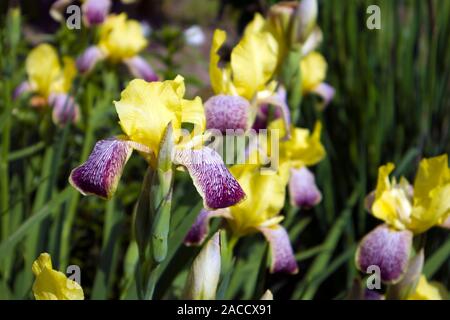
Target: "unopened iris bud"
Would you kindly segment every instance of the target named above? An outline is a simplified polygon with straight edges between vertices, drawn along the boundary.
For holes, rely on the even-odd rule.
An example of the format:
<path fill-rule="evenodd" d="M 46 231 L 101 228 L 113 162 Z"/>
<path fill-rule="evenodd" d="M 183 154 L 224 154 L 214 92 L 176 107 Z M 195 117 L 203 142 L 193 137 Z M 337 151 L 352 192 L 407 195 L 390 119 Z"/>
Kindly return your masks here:
<path fill-rule="evenodd" d="M 139 56 L 133 56 L 135 57 L 124 60 L 125 63 L 133 76 L 140 79 L 145 79 L 143 80 L 150 82 L 159 80 L 158 79 L 158 77 L 149 63 L 143 58 Z"/>
<path fill-rule="evenodd" d="M 296 19 L 295 28 L 296 26 L 295 35 L 295 41 L 302 43 L 306 40 L 313 30 L 316 24 L 317 17 L 318 13 L 318 5 L 317 0 L 302 0 L 299 4 L 297 8 L 296 15 Z"/>
<path fill-rule="evenodd" d="M 97 25 L 103 23 L 105 19 L 109 12 L 111 5 L 111 0 L 86 0 L 83 4 L 82 9 L 84 18 L 87 25 Z"/>
<path fill-rule="evenodd" d="M 221 267 L 220 244 L 220 236 L 219 232 L 217 232 L 208 242 L 195 259 L 190 270 L 187 280 L 184 294 L 186 299 L 195 300 L 211 300 L 216 298 L 216 290 L 218 285 Z"/>
<path fill-rule="evenodd" d="M 245 99 L 239 96 L 223 95 L 218 95 L 212 97 L 205 102 L 206 125 L 207 129 L 215 129 L 219 130 L 223 133 L 225 133 L 227 129 L 231 129 L 236 130 L 240 129 L 245 131 L 248 127 L 248 114 L 250 106 L 249 102 Z"/>
<path fill-rule="evenodd" d="M 56 125 L 63 126 L 69 122 L 74 123 L 78 122 L 79 116 L 79 107 L 75 102 L 74 98 L 66 94 L 50 94 L 48 101 L 49 105 L 53 108 L 52 117 L 53 121 Z"/>
<path fill-rule="evenodd" d="M 321 193 L 316 184 L 314 174 L 305 167 L 298 169 L 291 169 L 291 177 L 289 183 L 289 188 L 291 203 L 294 206 L 301 207 L 310 208 L 316 205 L 321 201 L 322 197 Z"/>
<path fill-rule="evenodd" d="M 282 1 L 276 4 L 275 4 L 270 7 L 267 19 L 268 25 L 275 37 L 281 41 L 278 42 L 282 43 L 288 39 L 290 31 L 291 25 L 291 20 L 295 13 L 298 2 L 294 1 Z"/>
<path fill-rule="evenodd" d="M 103 59 L 104 55 L 100 49 L 96 46 L 90 46 L 77 58 L 76 63 L 77 68 L 80 73 L 87 73 L 91 71 L 95 67 L 96 63 L 102 59 Z"/>

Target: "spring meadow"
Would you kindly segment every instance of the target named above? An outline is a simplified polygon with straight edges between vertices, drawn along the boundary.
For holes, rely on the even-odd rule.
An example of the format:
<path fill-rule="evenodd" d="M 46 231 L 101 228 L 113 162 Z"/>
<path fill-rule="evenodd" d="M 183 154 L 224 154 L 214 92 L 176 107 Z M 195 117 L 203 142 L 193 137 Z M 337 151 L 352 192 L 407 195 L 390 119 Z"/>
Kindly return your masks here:
<path fill-rule="evenodd" d="M 450 281 L 450 0 L 312 0 L 290 1 L 262 0 L 1 0 L 0 9 L 0 300 L 448 300 Z"/>

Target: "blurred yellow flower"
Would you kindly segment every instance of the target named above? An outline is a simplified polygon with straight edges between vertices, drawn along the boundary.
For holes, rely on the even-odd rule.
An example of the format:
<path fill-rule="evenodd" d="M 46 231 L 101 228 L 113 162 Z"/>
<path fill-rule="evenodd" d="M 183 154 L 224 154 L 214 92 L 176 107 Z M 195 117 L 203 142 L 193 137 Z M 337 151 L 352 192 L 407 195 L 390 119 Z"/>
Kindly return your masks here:
<path fill-rule="evenodd" d="M 98 46 L 102 50 L 106 57 L 115 62 L 118 62 L 124 59 L 131 58 L 135 56 L 147 46 L 147 40 L 145 39 L 143 30 L 139 22 L 131 19 L 127 19 L 127 15 L 125 13 L 121 13 L 120 15 L 109 15 L 100 28 L 100 40 Z"/>
<path fill-rule="evenodd" d="M 195 125 L 195 132 L 202 133 L 205 129 L 205 118 L 202 101 L 198 96 L 192 100 L 183 99 L 185 92 L 184 77 L 178 76 L 173 80 L 169 80 L 161 82 L 149 82 L 139 79 L 132 80 L 122 92 L 120 100 L 114 102 L 120 121 L 123 132 L 127 135 L 130 140 L 145 146 L 149 148 L 156 158 L 158 153 L 160 142 L 167 126 L 171 122 L 176 139 L 175 143 L 179 142 L 181 135 L 180 129 L 182 123 L 191 123 Z"/>
<path fill-rule="evenodd" d="M 270 33 L 261 29 L 261 19 L 264 19 L 259 15 L 255 15 L 255 19 L 247 26 L 243 36 L 239 43 L 234 47 L 231 53 L 230 63 L 223 68 L 219 67 L 220 57 L 218 52 L 226 40 L 226 32 L 222 30 L 216 30 L 213 37 L 210 55 L 210 78 L 212 87 L 216 94 L 222 94 L 239 95 L 249 100 L 253 99 L 258 92 L 267 90 L 276 69 L 277 65 L 278 46 L 276 41 Z"/>
<path fill-rule="evenodd" d="M 324 57 L 317 51 L 313 51 L 308 54 L 300 60 L 301 77 L 302 89 L 305 94 L 312 91 L 320 84 L 325 80 L 327 68 L 327 63 Z"/>
<path fill-rule="evenodd" d="M 418 283 L 413 293 L 409 295 L 408 300 L 443 300 L 443 298 L 440 292 L 438 287 L 435 284 L 429 283 L 424 275 L 421 275 Z"/>
<path fill-rule="evenodd" d="M 63 65 L 61 66 L 56 49 L 48 44 L 42 44 L 31 50 L 26 59 L 26 69 L 29 80 L 28 81 L 31 90 L 43 98 L 47 99 L 51 93 L 67 93 L 70 89 L 72 81 L 76 74 L 76 69 L 74 60 L 68 57 L 63 57 Z"/>
<path fill-rule="evenodd" d="M 390 180 L 389 175 L 394 169 L 394 165 L 390 163 L 379 168 L 377 187 L 375 193 L 375 199 L 371 208 L 372 212 L 374 216 L 384 221 L 391 226 L 399 230 L 403 230 L 407 229 L 418 235 L 436 225 L 442 224 L 450 215 L 450 172 L 447 155 L 442 155 L 437 157 L 421 160 L 413 188 L 405 178 L 401 178 L 399 183 L 394 179 Z"/>
<path fill-rule="evenodd" d="M 76 282 L 67 278 L 63 273 L 55 270 L 53 271 L 51 258 L 48 253 L 42 253 L 34 262 L 32 266 L 32 270 L 36 278 L 32 288 L 33 293 L 36 300 L 84 300 L 84 294 L 80 285 Z"/>

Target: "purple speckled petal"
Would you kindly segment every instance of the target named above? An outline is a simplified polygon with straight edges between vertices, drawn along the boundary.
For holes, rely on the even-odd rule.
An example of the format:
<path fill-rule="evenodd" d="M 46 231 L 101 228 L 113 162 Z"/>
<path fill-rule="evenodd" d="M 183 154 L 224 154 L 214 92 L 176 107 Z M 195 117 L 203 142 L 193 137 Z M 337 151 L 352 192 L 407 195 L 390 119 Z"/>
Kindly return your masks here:
<path fill-rule="evenodd" d="M 130 71 L 131 74 L 137 78 L 139 78 L 149 82 L 156 81 L 158 80 L 158 77 L 151 66 L 145 59 L 140 56 L 134 56 L 134 57 L 124 60 L 124 62 Z"/>
<path fill-rule="evenodd" d="M 115 138 L 105 140 L 101 140 L 97 142 L 87 161 L 78 167 L 72 170 L 69 180 L 71 184 L 84 195 L 92 194 L 104 198 L 110 198 L 115 191 L 124 167 L 126 163 L 131 155 L 133 149 L 127 141 L 120 140 Z"/>
<path fill-rule="evenodd" d="M 104 55 L 100 49 L 96 46 L 90 46 L 77 58 L 76 63 L 77 68 L 80 73 L 87 73 L 91 71 L 95 66 L 97 62 L 104 58 Z"/>
<path fill-rule="evenodd" d="M 388 226 L 383 224 L 379 226 L 366 235 L 361 241 L 355 256 L 356 267 L 363 272 L 367 272 L 368 267 L 377 265 L 380 269 L 381 277 L 382 282 L 393 284 L 399 282 L 407 269 L 409 256 L 411 248 L 413 234 L 408 230 L 399 231 L 392 229 Z"/>
<path fill-rule="evenodd" d="M 279 273 L 277 272 L 285 273 L 294 274 L 298 272 L 298 267 L 288 235 L 286 231 L 281 225 L 276 225 L 272 227 L 260 227 L 259 229 L 264 235 L 268 241 L 270 245 L 271 251 L 271 267 L 270 269 L 271 273 Z"/>
<path fill-rule="evenodd" d="M 227 216 L 225 210 L 219 210 L 211 211 L 203 208 L 200 212 L 191 228 L 185 238 L 184 243 L 189 246 L 192 245 L 200 245 L 204 240 L 207 236 L 209 232 L 209 222 L 211 218 L 216 217 Z"/>
<path fill-rule="evenodd" d="M 299 207 L 310 208 L 316 205 L 321 201 L 322 197 L 321 193 L 316 184 L 314 174 L 305 167 L 298 169 L 291 169 L 291 174 L 289 182 L 289 191 L 291 203 L 294 206 Z"/>
<path fill-rule="evenodd" d="M 68 123 L 76 123 L 79 119 L 79 108 L 75 101 L 73 97 L 72 97 L 67 94 L 60 93 L 58 94 L 51 94 L 48 99 L 49 104 L 53 109 L 52 114 L 52 118 L 54 123 L 59 126 L 63 126 Z"/>
<path fill-rule="evenodd" d="M 105 19 L 109 12 L 111 5 L 111 0 L 87 0 L 82 4 L 83 17 L 87 25 L 97 25 L 103 23 Z"/>
<path fill-rule="evenodd" d="M 201 149 L 180 149 L 175 152 L 174 162 L 187 168 L 190 175 L 199 194 L 203 197 L 204 207 L 208 209 L 216 209 L 229 207 L 241 201 L 246 196 L 238 182 L 230 173 L 219 154 L 211 148 L 204 147 Z"/>
<path fill-rule="evenodd" d="M 239 130 L 240 129 L 246 131 L 248 127 L 248 113 L 250 106 L 249 102 L 245 99 L 239 96 L 221 95 L 217 95 L 208 99 L 205 103 L 205 113 L 207 129 L 216 129 L 225 134 L 227 129 Z"/>
<path fill-rule="evenodd" d="M 331 101 L 333 98 L 335 94 L 335 89 L 330 85 L 324 82 L 316 86 L 313 90 L 314 93 L 320 96 L 323 100 L 324 106 L 328 105 Z"/>

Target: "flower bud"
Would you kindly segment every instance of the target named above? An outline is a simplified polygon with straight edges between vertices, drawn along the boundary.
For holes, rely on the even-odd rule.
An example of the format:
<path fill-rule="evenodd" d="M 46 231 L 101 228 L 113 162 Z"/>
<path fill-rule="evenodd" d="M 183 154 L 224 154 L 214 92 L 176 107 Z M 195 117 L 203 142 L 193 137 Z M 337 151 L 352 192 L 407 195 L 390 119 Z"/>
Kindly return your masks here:
<path fill-rule="evenodd" d="M 215 299 L 217 286 L 218 286 L 221 266 L 220 243 L 220 235 L 217 231 L 214 236 L 207 243 L 195 259 L 191 267 L 187 280 L 185 288 L 185 298 L 192 300 L 210 300 Z"/>
<path fill-rule="evenodd" d="M 48 102 L 51 107 L 53 107 L 52 118 L 54 123 L 59 126 L 63 126 L 69 122 L 76 123 L 79 118 L 79 106 L 75 103 L 74 98 L 66 94 L 59 93 L 57 94 L 51 94 L 48 99 Z"/>
<path fill-rule="evenodd" d="M 86 0 L 83 4 L 82 9 L 83 13 L 83 17 L 87 25 L 98 25 L 104 22 L 105 19 L 109 12 L 111 5 L 111 0 Z"/>
<path fill-rule="evenodd" d="M 158 79 L 158 77 L 149 63 L 143 58 L 139 56 L 134 56 L 134 57 L 124 60 L 125 63 L 133 76 L 140 79 L 145 79 L 143 80 L 150 82 L 159 80 Z"/>
<path fill-rule="evenodd" d="M 297 7 L 296 14 L 295 29 L 296 27 L 295 34 L 295 40 L 300 43 L 304 43 L 315 27 L 318 13 L 318 5 L 317 0 L 302 0 Z"/>
<path fill-rule="evenodd" d="M 294 1 L 282 1 L 275 4 L 270 7 L 267 19 L 269 28 L 276 38 L 282 43 L 288 39 L 290 31 L 291 25 L 291 20 L 295 13 L 298 2 Z"/>
<path fill-rule="evenodd" d="M 95 66 L 98 61 L 102 59 L 104 55 L 100 49 L 96 46 L 90 46 L 77 58 L 76 63 L 77 68 L 80 73 L 87 73 L 91 71 Z"/>
<path fill-rule="evenodd" d="M 205 112 L 207 129 L 215 129 L 220 130 L 223 134 L 228 129 L 238 130 L 239 129 L 246 131 L 248 127 L 248 113 L 250 106 L 249 102 L 245 99 L 239 96 L 218 95 L 212 97 L 205 102 Z"/>

